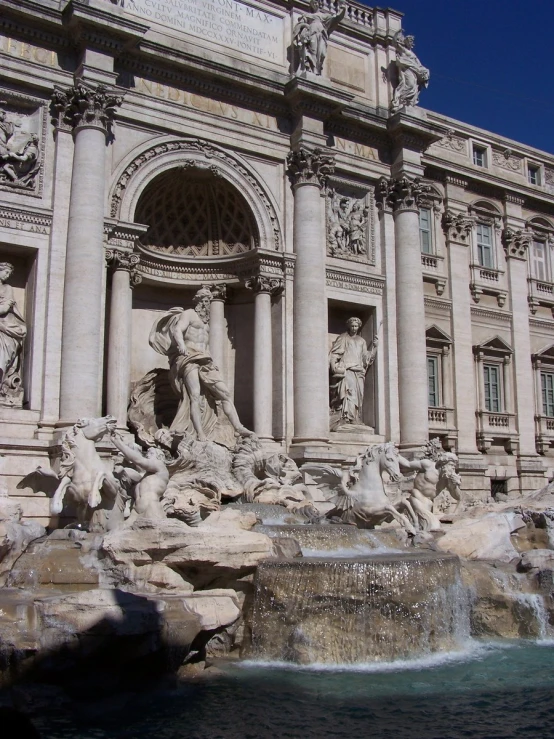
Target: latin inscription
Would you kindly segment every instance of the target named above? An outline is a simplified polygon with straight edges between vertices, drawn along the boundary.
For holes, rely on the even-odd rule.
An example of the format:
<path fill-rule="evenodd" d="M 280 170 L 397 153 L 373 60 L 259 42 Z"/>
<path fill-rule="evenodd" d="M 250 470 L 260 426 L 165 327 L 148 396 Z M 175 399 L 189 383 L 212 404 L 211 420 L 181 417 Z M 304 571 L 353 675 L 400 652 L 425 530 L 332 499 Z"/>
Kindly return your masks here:
<path fill-rule="evenodd" d="M 169 86 L 136 77 L 135 82 L 135 88 L 137 92 L 155 96 L 173 102 L 182 104 L 187 107 L 221 116 L 244 123 L 276 131 L 278 130 L 277 121 L 274 117 L 242 108 L 198 95 L 189 93 Z"/>
<path fill-rule="evenodd" d="M 256 57 L 270 60 L 277 63 L 283 63 L 283 38 L 284 30 L 283 19 L 235 0 L 127 0 L 125 6 L 128 11 L 148 20 L 203 39 Z"/>
<path fill-rule="evenodd" d="M 15 39 L 0 35 L 0 52 L 5 53 L 17 58 L 37 63 L 45 66 L 54 67 L 59 67 L 57 53 L 54 51 L 35 46 Z"/>
<path fill-rule="evenodd" d="M 20 221 L 16 221 L 9 219 L 0 217 L 0 228 L 16 229 L 28 232 L 47 235 L 49 232 L 49 227 Z"/>
<path fill-rule="evenodd" d="M 335 145 L 337 149 L 349 154 L 367 159 L 378 161 L 379 159 L 377 150 L 369 146 L 361 144 L 337 137 L 335 137 Z"/>

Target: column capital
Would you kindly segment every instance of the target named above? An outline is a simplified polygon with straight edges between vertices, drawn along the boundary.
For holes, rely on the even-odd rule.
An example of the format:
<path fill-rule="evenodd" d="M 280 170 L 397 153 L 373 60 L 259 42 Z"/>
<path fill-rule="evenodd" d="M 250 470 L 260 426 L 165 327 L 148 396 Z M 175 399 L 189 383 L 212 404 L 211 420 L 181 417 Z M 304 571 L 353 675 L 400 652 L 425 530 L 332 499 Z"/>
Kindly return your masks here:
<path fill-rule="evenodd" d="M 473 218 L 464 213 L 453 211 L 449 209 L 443 214 L 442 225 L 448 242 L 456 242 L 467 246 L 469 243 L 469 237 L 475 222 Z"/>
<path fill-rule="evenodd" d="M 134 287 L 142 282 L 142 275 L 138 272 L 137 268 L 140 261 L 140 254 L 132 253 L 118 249 L 105 249 L 105 259 L 107 264 L 114 271 L 119 270 L 128 271 L 130 276 L 130 286 Z"/>
<path fill-rule="evenodd" d="M 333 174 L 335 166 L 335 156 L 319 148 L 310 149 L 302 148 L 289 152 L 287 159 L 287 173 L 291 181 L 293 188 L 303 185 L 315 185 L 322 189 L 326 184 L 327 178 Z"/>
<path fill-rule="evenodd" d="M 217 301 L 224 302 L 229 298 L 230 291 L 225 283 L 218 284 L 213 284 L 209 286 L 212 294 L 212 301 Z"/>
<path fill-rule="evenodd" d="M 395 212 L 406 211 L 417 211 L 422 197 L 430 191 L 430 186 L 423 184 L 419 178 L 410 178 L 404 175 L 400 177 L 388 179 L 383 176 L 377 183 L 375 189 L 375 195 L 378 207 L 383 209 L 390 208 Z"/>
<path fill-rule="evenodd" d="M 275 296 L 280 294 L 284 288 L 284 282 L 282 278 L 276 277 L 271 277 L 257 274 L 245 280 L 245 287 L 257 294 L 260 293 L 266 293 Z"/>
<path fill-rule="evenodd" d="M 94 85 L 78 80 L 73 87 L 64 89 L 60 88 L 55 88 L 51 99 L 52 121 L 55 127 L 67 130 L 76 130 L 81 127 L 94 127 L 103 130 L 106 134 L 110 132 L 114 116 L 117 108 L 123 102 L 123 96 L 117 95 L 116 91 L 102 84 Z"/>
<path fill-rule="evenodd" d="M 526 260 L 527 252 L 532 240 L 532 234 L 523 230 L 515 230 L 507 226 L 502 232 L 502 243 L 504 248 L 506 259 L 512 259 Z"/>

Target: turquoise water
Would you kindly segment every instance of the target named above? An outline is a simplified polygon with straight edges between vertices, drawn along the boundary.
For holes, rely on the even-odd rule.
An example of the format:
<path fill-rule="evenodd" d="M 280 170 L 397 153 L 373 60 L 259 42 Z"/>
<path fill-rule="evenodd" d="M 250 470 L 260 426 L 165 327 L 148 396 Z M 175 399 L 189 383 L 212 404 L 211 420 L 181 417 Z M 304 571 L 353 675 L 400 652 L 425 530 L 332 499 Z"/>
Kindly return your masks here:
<path fill-rule="evenodd" d="M 443 739 L 548 739 L 554 736 L 554 641 L 488 645 L 470 644 L 465 652 L 410 662 L 340 668 L 298 668 L 273 664 L 245 663 L 226 664 L 220 677 L 181 685 L 175 689 L 143 694 L 129 693 L 102 705 L 88 706 L 35 722 L 46 739 L 285 739 Z"/>

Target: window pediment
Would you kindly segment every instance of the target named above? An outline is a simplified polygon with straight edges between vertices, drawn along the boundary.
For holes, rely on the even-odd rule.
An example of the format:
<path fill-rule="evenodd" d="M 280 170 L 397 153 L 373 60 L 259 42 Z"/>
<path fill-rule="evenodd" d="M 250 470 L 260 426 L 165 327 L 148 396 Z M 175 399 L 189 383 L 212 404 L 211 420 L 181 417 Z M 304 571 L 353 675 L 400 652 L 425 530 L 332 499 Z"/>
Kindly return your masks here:
<path fill-rule="evenodd" d="M 480 356 L 491 359 L 504 360 L 509 359 L 513 353 L 512 348 L 508 345 L 506 341 L 499 336 L 496 336 L 482 343 L 473 346 L 473 350 L 474 354 Z"/>

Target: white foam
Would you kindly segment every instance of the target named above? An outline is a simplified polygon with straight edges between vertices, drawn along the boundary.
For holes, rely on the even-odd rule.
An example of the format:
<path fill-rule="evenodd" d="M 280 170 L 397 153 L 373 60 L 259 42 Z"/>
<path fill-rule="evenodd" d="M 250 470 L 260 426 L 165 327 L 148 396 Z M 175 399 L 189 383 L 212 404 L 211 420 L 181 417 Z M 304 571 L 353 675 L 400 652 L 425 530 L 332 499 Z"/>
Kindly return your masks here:
<path fill-rule="evenodd" d="M 403 550 L 383 546 L 371 547 L 360 545 L 361 546 L 327 549 L 314 549 L 306 547 L 302 547 L 302 554 L 304 557 L 343 558 L 353 558 L 362 556 L 365 557 L 373 555 L 399 553 Z"/>
<path fill-rule="evenodd" d="M 485 643 L 468 640 L 461 650 L 430 654 L 417 658 L 387 662 L 377 662 L 346 664 L 313 663 L 308 665 L 300 665 L 277 660 L 269 661 L 244 660 L 236 665 L 243 668 L 263 668 L 323 672 L 363 672 L 367 673 L 380 672 L 398 672 L 410 670 L 419 670 L 434 669 L 449 664 L 479 660 L 492 651 L 505 648 L 505 644 L 497 643 Z"/>

